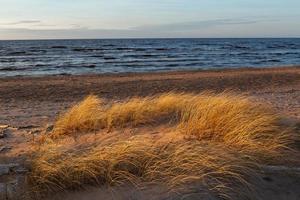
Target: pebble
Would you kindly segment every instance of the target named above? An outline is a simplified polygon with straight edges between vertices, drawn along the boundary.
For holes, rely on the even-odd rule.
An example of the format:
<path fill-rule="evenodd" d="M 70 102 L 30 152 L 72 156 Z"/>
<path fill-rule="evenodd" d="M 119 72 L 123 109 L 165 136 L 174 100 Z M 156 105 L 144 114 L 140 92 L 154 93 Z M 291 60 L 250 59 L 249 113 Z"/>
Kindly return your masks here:
<path fill-rule="evenodd" d="M 9 174 L 10 168 L 6 165 L 1 164 L 0 167 L 0 177 L 1 175 L 5 175 Z"/>
<path fill-rule="evenodd" d="M 16 173 L 19 168 L 20 170 L 20 165 L 15 163 L 12 163 L 8 164 L 0 164 L 0 176 L 3 175 L 7 175 L 11 172 L 12 172 Z"/>
<path fill-rule="evenodd" d="M 0 139 L 2 139 L 6 137 L 7 136 L 5 132 L 0 131 Z"/>
<path fill-rule="evenodd" d="M 0 129 L 7 129 L 9 126 L 10 125 L 0 125 Z"/>
<path fill-rule="evenodd" d="M 6 137 L 7 136 L 6 129 L 0 129 L 0 139 L 2 139 Z"/>
<path fill-rule="evenodd" d="M 7 132 L 9 128 L 9 125 L 0 125 L 0 139 L 2 139 L 6 137 L 7 137 Z"/>
<path fill-rule="evenodd" d="M 6 150 L 9 150 L 13 147 L 7 146 L 2 146 L 4 147 L 0 147 L 0 153 Z"/>

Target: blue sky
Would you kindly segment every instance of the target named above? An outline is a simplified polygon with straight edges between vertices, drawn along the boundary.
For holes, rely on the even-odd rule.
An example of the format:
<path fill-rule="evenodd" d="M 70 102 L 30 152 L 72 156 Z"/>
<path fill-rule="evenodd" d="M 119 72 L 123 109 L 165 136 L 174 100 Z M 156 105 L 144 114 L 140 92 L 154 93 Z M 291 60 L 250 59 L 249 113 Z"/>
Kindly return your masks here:
<path fill-rule="evenodd" d="M 300 0 L 0 0 L 0 39 L 28 39 L 73 38 L 111 38 L 176 37 L 300 37 Z"/>

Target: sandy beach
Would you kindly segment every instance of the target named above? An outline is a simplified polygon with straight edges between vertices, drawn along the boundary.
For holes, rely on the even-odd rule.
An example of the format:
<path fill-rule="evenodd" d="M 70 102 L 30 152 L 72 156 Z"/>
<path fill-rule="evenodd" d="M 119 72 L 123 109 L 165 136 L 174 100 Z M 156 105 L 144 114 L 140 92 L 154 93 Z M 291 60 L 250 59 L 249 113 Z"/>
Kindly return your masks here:
<path fill-rule="evenodd" d="M 189 92 L 198 93 L 206 90 L 211 91 L 220 92 L 228 90 L 232 90 L 241 93 L 245 93 L 270 104 L 282 113 L 294 118 L 300 118 L 300 67 L 297 66 L 293 67 L 268 68 L 254 69 L 237 69 L 198 71 L 164 72 L 162 73 L 138 73 L 116 74 L 90 75 L 67 76 L 26 77 L 0 78 L 0 124 L 8 124 L 15 127 L 26 126 L 43 126 L 48 123 L 52 123 L 58 113 L 69 107 L 89 94 L 94 94 L 106 98 L 118 100 L 135 96 L 144 96 L 173 91 L 180 92 Z"/>
<path fill-rule="evenodd" d="M 5 137 L 0 140 L 0 161 L 6 164 L 3 168 L 7 167 L 12 170 L 16 170 L 0 177 L 0 187 L 13 183 L 18 186 L 23 171 L 27 172 L 25 161 L 32 145 L 35 141 L 34 137 L 43 132 L 45 127 L 53 124 L 59 114 L 87 96 L 93 94 L 110 101 L 118 102 L 133 97 L 141 97 L 168 92 L 185 92 L 197 94 L 204 91 L 210 91 L 218 93 L 225 91 L 232 91 L 238 94 L 245 94 L 256 100 L 270 105 L 292 124 L 300 123 L 300 66 L 288 67 L 251 69 L 233 69 L 198 71 L 186 71 L 155 73 L 137 73 L 69 76 L 65 75 L 40 77 L 13 77 L 0 79 L 0 124 L 7 132 Z M 296 200 L 300 195 L 295 188 L 299 187 L 298 175 L 299 167 L 297 158 L 294 168 L 284 168 L 279 167 L 263 169 L 263 175 L 261 179 L 263 186 L 258 189 L 262 199 L 274 199 L 283 200 L 288 198 Z M 67 193 L 64 198 L 83 200 L 94 196 L 106 198 L 113 198 L 108 190 L 100 191 L 93 188 L 87 192 Z M 132 193 L 131 189 L 119 190 L 125 194 L 117 198 L 122 199 Z M 147 134 L 151 135 L 154 130 L 147 128 L 138 130 Z M 156 127 L 159 133 L 169 131 L 168 127 Z M 146 190 L 142 197 L 152 199 Z M 56 197 L 52 198 L 60 200 L 61 196 Z M 5 198 L 9 197 L 10 193 L 7 193 Z M 291 174 L 285 177 L 286 173 Z M 293 183 L 293 187 L 288 186 Z"/>

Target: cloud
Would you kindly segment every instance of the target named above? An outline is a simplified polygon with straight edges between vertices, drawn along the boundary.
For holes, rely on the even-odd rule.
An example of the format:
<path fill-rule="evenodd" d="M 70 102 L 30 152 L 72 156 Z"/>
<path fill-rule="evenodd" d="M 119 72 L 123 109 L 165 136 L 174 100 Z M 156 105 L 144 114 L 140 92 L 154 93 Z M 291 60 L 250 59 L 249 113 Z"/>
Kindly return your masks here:
<path fill-rule="evenodd" d="M 0 21 L 0 29 L 5 30 L 12 30 L 33 31 L 33 32 L 37 30 L 40 31 L 45 31 L 58 30 L 56 31 L 64 30 L 83 29 L 88 29 L 88 27 L 73 23 L 74 24 L 61 24 L 55 23 L 57 24 L 52 23 L 44 22 L 40 20 L 23 20 L 19 21 L 9 22 L 1 23 Z"/>
<path fill-rule="evenodd" d="M 263 20 L 259 20 L 239 19 L 217 19 L 213 20 L 193 21 L 188 22 L 184 22 L 168 24 L 154 25 L 147 25 L 143 26 L 133 27 L 134 30 L 142 30 L 161 31 L 184 31 L 197 30 L 211 27 L 227 25 L 240 25 L 253 24 L 261 22 Z"/>
<path fill-rule="evenodd" d="M 59 39 L 63 39 L 98 38 L 110 38 L 137 37 L 141 37 L 142 33 L 140 35 L 140 31 L 123 30 L 117 29 L 113 30 L 105 29 L 98 29 L 76 28 L 54 29 L 39 29 L 17 28 L 2 28 L 0 31 L 0 40 L 3 39 Z"/>
<path fill-rule="evenodd" d="M 0 25 L 17 25 L 30 24 L 34 24 L 41 23 L 41 21 L 39 20 L 20 20 L 22 21 L 18 21 L 6 23 L 0 23 Z"/>

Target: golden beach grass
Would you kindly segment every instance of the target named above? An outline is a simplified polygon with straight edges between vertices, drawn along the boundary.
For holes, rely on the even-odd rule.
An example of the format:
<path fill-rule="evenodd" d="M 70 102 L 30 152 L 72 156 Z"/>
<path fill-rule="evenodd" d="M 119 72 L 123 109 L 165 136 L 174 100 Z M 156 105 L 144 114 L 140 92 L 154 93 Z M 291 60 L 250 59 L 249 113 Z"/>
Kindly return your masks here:
<path fill-rule="evenodd" d="M 56 134 L 66 134 L 86 131 L 87 130 L 95 130 L 99 129 L 99 125 L 101 114 L 100 116 L 102 102 L 100 99 L 95 96 L 88 96 L 87 98 L 78 104 L 73 107 L 66 113 L 56 122 L 55 129 Z"/>
<path fill-rule="evenodd" d="M 256 102 L 245 96 L 226 92 L 219 94 L 206 93 L 196 94 L 171 93 L 142 98 L 134 98 L 121 102 L 104 102 L 95 96 L 90 96 L 59 117 L 52 132 L 37 149 L 32 162 L 32 170 L 29 176 L 29 182 L 34 191 L 45 193 L 83 188 L 87 185 L 107 185 L 111 186 L 131 183 L 135 186 L 148 183 L 163 184 L 171 190 L 184 190 L 191 185 L 213 192 L 222 197 L 230 198 L 230 194 L 239 192 L 237 188 L 248 185 L 247 176 L 255 176 L 255 170 L 259 164 L 275 163 L 284 157 L 294 139 L 292 132 L 279 125 L 279 116 L 269 107 Z M 157 124 L 173 127 L 171 130 L 154 135 L 147 133 L 140 133 L 128 135 L 123 135 L 121 130 L 128 128 L 151 126 L 154 130 Z M 92 132 L 99 132 L 92 143 L 69 142 L 68 138 L 83 136 Z"/>

